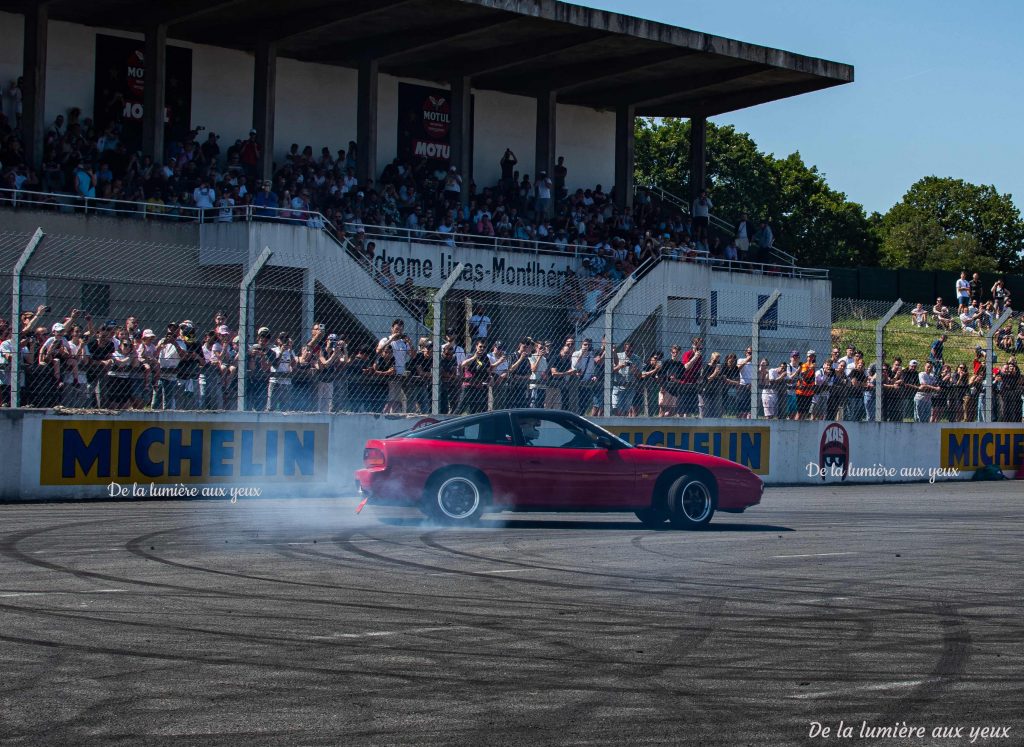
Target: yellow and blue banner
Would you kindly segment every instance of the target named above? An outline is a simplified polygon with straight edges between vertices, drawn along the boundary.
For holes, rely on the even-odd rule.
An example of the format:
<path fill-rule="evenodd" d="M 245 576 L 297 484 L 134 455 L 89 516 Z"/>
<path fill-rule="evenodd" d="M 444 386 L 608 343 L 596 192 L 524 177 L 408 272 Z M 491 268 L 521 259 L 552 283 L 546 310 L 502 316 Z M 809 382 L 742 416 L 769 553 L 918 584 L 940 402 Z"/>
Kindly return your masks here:
<path fill-rule="evenodd" d="M 634 445 L 648 445 L 678 448 L 721 457 L 745 466 L 760 475 L 769 475 L 771 428 L 766 426 L 717 427 L 713 426 L 636 426 L 624 421 L 604 427 Z"/>
<path fill-rule="evenodd" d="M 326 480 L 329 427 L 326 423 L 228 423 L 138 420 L 81 420 L 47 419 L 42 422 L 40 462 L 40 484 L 45 485 L 104 485 L 113 482 L 168 483 L 200 484 L 211 483 L 322 482 Z"/>
<path fill-rule="evenodd" d="M 1004 471 L 1024 468 L 1024 427 L 1018 426 L 1007 428 L 970 427 L 958 428 L 943 428 L 941 432 L 941 467 L 958 469 L 962 471 L 971 471 L 994 465 Z"/>

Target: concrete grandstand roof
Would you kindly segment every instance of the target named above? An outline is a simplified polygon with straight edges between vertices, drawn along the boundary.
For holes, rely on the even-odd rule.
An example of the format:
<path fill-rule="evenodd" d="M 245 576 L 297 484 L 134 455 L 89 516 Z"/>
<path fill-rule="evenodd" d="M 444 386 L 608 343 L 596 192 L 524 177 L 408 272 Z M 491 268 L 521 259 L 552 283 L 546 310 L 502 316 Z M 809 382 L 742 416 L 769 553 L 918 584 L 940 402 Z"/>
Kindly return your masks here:
<path fill-rule="evenodd" d="M 444 82 L 458 76 L 471 76 L 473 87 L 526 95 L 555 91 L 559 102 L 604 109 L 633 104 L 637 116 L 710 116 L 853 81 L 853 66 L 553 0 L 290 0 L 286 4 L 275 0 L 47 0 L 51 19 L 139 32 L 158 24 L 168 25 L 168 38 L 252 51 L 260 41 L 275 40 L 279 56 L 354 68 L 364 59 L 378 58 L 381 73 Z M 22 13 L 32 0 L 0 0 L 0 10 Z"/>

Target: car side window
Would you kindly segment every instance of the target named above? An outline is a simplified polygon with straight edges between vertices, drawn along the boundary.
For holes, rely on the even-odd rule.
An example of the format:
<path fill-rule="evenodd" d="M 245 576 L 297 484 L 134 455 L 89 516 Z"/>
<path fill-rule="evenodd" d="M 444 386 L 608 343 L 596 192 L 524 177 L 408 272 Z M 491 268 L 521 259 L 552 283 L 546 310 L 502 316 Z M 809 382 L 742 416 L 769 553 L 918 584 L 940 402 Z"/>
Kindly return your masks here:
<path fill-rule="evenodd" d="M 496 416 L 482 419 L 429 436 L 440 440 L 497 445 L 513 445 L 513 440 L 509 418 Z"/>
<path fill-rule="evenodd" d="M 600 448 L 594 436 L 577 423 L 569 420 L 562 420 L 540 416 L 517 416 L 517 421 L 523 437 L 524 446 L 531 447 L 589 449 Z"/>

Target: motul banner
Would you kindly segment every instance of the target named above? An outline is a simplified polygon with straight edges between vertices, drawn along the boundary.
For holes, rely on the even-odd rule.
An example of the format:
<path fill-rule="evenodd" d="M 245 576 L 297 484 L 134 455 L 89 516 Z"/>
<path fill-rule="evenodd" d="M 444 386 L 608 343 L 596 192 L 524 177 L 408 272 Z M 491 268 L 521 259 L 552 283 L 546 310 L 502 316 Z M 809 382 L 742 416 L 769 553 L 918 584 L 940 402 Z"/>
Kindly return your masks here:
<path fill-rule="evenodd" d="M 136 150 L 141 146 L 146 67 L 144 53 L 144 41 L 96 34 L 96 46 L 94 110 L 96 126 L 101 133 L 110 122 L 122 122 L 121 140 L 127 144 L 130 152 Z M 177 139 L 185 136 L 191 127 L 192 50 L 168 45 L 166 49 L 165 93 L 165 109 L 166 139 Z"/>
<path fill-rule="evenodd" d="M 422 158 L 447 164 L 450 158 L 451 128 L 451 97 L 449 91 L 411 84 L 400 83 L 398 97 L 398 132 L 397 152 L 400 159 L 407 162 Z M 470 155 L 469 162 L 472 162 L 472 136 L 469 143 Z M 472 123 L 472 102 L 471 98 L 470 117 Z"/>

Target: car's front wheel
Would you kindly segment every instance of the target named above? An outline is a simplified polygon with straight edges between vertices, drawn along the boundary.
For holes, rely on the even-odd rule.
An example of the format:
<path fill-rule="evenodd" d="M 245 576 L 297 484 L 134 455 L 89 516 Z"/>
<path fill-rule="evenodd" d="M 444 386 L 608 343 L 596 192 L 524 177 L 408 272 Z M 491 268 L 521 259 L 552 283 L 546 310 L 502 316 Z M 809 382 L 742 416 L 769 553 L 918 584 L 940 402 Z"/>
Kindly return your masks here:
<path fill-rule="evenodd" d="M 669 518 L 673 526 L 680 529 L 701 529 L 710 522 L 715 510 L 714 490 L 710 479 L 701 475 L 685 474 L 676 479 L 669 488 L 667 496 L 667 503 L 669 510 Z"/>
<path fill-rule="evenodd" d="M 458 470 L 441 474 L 430 481 L 424 501 L 424 512 L 440 522 L 451 524 L 467 524 L 478 520 L 484 510 L 489 494 L 488 486 L 480 476 L 468 470 Z"/>

